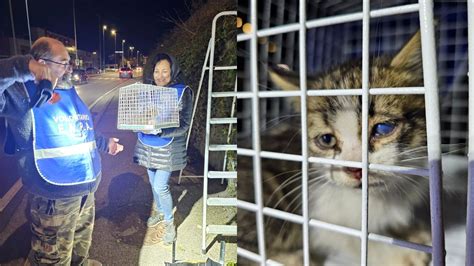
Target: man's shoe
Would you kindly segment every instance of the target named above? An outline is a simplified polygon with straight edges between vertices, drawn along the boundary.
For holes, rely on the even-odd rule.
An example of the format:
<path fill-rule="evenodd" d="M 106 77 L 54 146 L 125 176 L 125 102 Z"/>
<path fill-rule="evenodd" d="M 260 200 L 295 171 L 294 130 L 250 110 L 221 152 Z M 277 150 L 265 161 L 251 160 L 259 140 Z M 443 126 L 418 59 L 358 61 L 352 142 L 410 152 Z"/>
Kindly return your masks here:
<path fill-rule="evenodd" d="M 165 222 L 164 225 L 164 233 L 162 239 L 164 244 L 167 245 L 171 245 L 176 239 L 176 229 L 173 221 L 169 222 Z"/>
<path fill-rule="evenodd" d="M 147 227 L 154 227 L 163 222 L 164 220 L 164 215 L 162 214 L 156 214 L 156 215 L 149 217 L 147 221 Z"/>

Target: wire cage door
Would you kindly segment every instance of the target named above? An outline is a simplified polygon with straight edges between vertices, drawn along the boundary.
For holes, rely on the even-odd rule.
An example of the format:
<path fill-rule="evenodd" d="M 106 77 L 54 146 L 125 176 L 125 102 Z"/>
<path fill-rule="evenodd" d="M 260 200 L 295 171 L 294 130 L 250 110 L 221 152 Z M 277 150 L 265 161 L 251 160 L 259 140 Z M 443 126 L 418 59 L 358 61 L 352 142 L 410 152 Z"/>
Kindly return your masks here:
<path fill-rule="evenodd" d="M 155 130 L 163 128 L 179 127 L 179 106 L 177 90 L 173 88 L 164 87 L 146 84 L 141 84 L 137 83 L 120 88 L 119 95 L 117 128 L 120 130 L 132 130 L 136 131 L 149 130 Z"/>

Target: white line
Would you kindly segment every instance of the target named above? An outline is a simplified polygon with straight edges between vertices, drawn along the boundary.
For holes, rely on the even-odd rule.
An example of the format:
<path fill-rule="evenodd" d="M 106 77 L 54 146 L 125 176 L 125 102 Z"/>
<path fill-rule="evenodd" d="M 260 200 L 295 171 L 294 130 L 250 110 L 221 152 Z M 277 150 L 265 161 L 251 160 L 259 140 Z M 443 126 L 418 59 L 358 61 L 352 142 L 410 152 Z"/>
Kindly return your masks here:
<path fill-rule="evenodd" d="M 122 86 L 123 83 L 120 83 L 120 84 L 113 88 L 109 91 L 101 96 L 97 99 L 90 105 L 89 104 L 89 109 L 92 110 L 98 102 L 108 95 L 116 90 L 121 86 Z"/>
<path fill-rule="evenodd" d="M 22 187 L 21 178 L 19 178 L 13 186 L 9 189 L 5 195 L 5 196 L 0 199 L 0 212 L 2 212 Z"/>

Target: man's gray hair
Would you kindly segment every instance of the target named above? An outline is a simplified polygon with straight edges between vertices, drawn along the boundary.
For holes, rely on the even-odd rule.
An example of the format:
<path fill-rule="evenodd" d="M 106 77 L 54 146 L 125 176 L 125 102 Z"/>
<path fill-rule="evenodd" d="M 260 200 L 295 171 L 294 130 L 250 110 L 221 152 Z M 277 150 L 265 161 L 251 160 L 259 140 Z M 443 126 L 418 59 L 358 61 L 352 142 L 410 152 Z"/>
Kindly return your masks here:
<path fill-rule="evenodd" d="M 36 61 L 37 60 L 41 58 L 45 58 L 48 59 L 52 57 L 52 53 L 49 38 L 42 37 L 35 41 L 32 46 L 30 52 L 30 53 Z"/>

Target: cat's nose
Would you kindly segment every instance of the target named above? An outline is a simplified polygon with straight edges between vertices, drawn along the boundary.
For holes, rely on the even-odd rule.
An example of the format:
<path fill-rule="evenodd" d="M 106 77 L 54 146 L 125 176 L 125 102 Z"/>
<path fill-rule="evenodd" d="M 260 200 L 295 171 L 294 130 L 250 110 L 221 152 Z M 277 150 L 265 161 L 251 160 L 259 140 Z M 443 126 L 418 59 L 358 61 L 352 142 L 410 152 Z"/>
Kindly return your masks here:
<path fill-rule="evenodd" d="M 358 180 L 360 180 L 362 176 L 362 169 L 359 168 L 345 167 L 344 170 L 345 171 L 348 173 L 354 178 Z"/>

